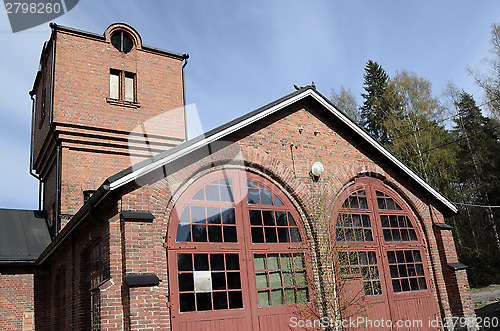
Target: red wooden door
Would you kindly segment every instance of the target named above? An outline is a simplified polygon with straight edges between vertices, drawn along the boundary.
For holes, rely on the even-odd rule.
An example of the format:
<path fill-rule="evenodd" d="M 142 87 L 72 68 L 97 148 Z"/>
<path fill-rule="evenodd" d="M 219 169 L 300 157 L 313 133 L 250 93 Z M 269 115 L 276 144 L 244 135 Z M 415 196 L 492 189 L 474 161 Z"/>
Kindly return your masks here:
<path fill-rule="evenodd" d="M 236 170 L 217 171 L 203 177 L 188 188 L 176 205 L 168 230 L 168 267 L 172 326 L 173 330 L 266 330 L 289 330 L 291 309 L 309 300 L 304 251 L 302 240 L 305 236 L 298 214 L 284 194 L 274 185 L 260 176 Z"/>
<path fill-rule="evenodd" d="M 405 329 L 430 329 L 429 321 L 435 318 L 437 313 L 433 294 L 430 289 L 429 276 L 422 239 L 415 220 L 407 206 L 402 199 L 379 180 L 365 177 L 357 179 L 354 185 L 345 192 L 338 203 L 335 214 L 335 238 L 339 248 L 339 257 L 340 273 L 345 282 L 344 301 L 355 302 L 344 311 L 344 317 L 360 318 L 365 323 L 359 326 L 369 329 L 375 324 L 386 329 L 396 329 L 401 326 Z M 356 300 L 351 300 L 356 294 L 360 294 Z"/>

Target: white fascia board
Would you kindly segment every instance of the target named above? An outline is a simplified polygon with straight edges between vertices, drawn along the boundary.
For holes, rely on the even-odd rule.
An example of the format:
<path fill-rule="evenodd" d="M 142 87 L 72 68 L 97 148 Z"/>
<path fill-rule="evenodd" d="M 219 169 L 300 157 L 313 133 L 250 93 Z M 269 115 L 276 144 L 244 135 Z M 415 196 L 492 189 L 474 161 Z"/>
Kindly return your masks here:
<path fill-rule="evenodd" d="M 118 188 L 140 177 L 181 157 L 215 141 L 255 122 L 308 96 L 311 96 L 348 126 L 364 138 L 369 143 L 401 169 L 452 211 L 457 213 L 459 209 L 422 179 L 415 173 L 351 120 L 327 101 L 313 89 L 308 90 L 269 108 L 212 135 L 166 157 L 151 163 L 128 174 L 110 184 L 110 191 Z"/>
<path fill-rule="evenodd" d="M 239 122 L 232 126 L 220 131 L 168 156 L 144 166 L 134 171 L 111 183 L 110 184 L 110 190 L 116 189 L 138 178 L 179 158 L 215 141 L 259 120 L 281 109 L 302 99 L 311 94 L 310 89 L 302 93 L 258 113 L 251 117 Z"/>

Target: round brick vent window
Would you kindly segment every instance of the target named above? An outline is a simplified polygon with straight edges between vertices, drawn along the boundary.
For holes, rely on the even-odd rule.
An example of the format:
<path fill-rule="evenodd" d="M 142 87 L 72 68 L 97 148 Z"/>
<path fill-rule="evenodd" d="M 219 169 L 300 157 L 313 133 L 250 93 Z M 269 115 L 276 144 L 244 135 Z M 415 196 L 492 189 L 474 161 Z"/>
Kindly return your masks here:
<path fill-rule="evenodd" d="M 132 38 L 127 32 L 123 31 L 117 31 L 112 34 L 111 38 L 111 42 L 114 47 L 121 52 L 126 53 L 130 52 L 132 49 L 134 45 Z"/>

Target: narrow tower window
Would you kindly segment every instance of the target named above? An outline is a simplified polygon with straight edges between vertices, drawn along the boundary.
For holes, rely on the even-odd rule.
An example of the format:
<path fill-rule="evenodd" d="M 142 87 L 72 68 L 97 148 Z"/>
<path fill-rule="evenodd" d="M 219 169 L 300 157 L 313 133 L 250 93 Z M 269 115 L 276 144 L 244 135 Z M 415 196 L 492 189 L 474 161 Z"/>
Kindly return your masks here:
<path fill-rule="evenodd" d="M 134 45 L 131 36 L 127 33 L 123 31 L 118 31 L 114 33 L 113 33 L 111 37 L 111 42 L 114 47 L 121 52 L 126 53 L 130 52 L 132 49 Z"/>

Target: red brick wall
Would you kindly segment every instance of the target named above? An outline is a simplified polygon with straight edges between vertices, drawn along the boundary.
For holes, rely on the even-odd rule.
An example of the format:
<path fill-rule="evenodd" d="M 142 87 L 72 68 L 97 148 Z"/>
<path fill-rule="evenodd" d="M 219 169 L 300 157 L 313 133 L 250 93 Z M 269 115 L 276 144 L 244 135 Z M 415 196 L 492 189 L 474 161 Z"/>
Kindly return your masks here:
<path fill-rule="evenodd" d="M 34 280 L 33 269 L 29 268 L 15 267 L 0 267 L 0 330 L 21 330 L 23 331 L 34 330 Z"/>
<path fill-rule="evenodd" d="M 111 45 L 108 30 L 105 39 L 58 28 L 55 35 L 54 95 L 53 118 L 54 128 L 62 148 L 61 157 L 61 201 L 60 212 L 63 220 L 68 219 L 83 205 L 83 191 L 95 189 L 108 177 L 146 158 L 179 144 L 185 137 L 183 102 L 182 61 L 180 57 L 143 48 L 140 42 L 127 54 L 120 52 Z M 44 209 L 49 210 L 55 200 L 55 165 L 50 166 L 56 159 L 53 136 L 49 129 L 50 91 L 52 55 L 50 46 L 42 56 L 42 78 L 36 90 L 37 106 L 34 147 L 35 153 L 35 168 L 42 176 L 47 187 L 44 191 Z M 110 68 L 136 73 L 136 103 L 114 102 L 109 101 L 109 82 Z M 41 126 L 41 97 L 44 87 L 47 91 L 46 117 Z M 130 34 L 135 36 L 135 31 L 129 30 Z M 147 144 L 143 136 L 147 136 Z"/>
<path fill-rule="evenodd" d="M 140 182 L 144 185 L 138 188 L 134 182 L 121 189 L 117 197 L 117 205 L 107 205 L 99 214 L 105 219 L 109 219 L 109 224 L 98 225 L 94 220 L 88 221 L 89 227 L 81 227 L 69 241 L 75 248 L 59 248 L 52 260 L 47 262 L 53 272 L 61 262 L 71 265 L 68 269 L 75 270 L 75 283 L 67 285 L 72 294 L 71 303 L 74 317 L 79 315 L 78 265 L 81 254 L 90 237 L 100 236 L 107 239 L 109 250 L 107 254 L 111 279 L 99 287 L 101 308 L 101 329 L 168 329 L 170 317 L 168 306 L 169 295 L 166 251 L 163 245 L 173 233 L 168 232 L 169 221 L 176 202 L 188 186 L 203 175 L 226 165 L 258 172 L 284 189 L 305 219 L 316 220 L 306 227 L 309 235 L 312 226 L 329 224 L 336 198 L 357 175 L 365 174 L 379 177 L 402 196 L 409 205 L 418 221 L 420 234 L 424 240 L 431 277 L 432 289 L 440 317 L 447 317 L 459 313 L 454 298 L 460 297 L 465 316 L 472 316 L 470 295 L 464 271 L 456 273 L 456 281 L 450 278 L 447 264 L 457 258 L 452 238 L 448 234 L 436 233 L 431 224 L 443 220 L 442 215 L 423 194 L 396 171 L 380 160 L 361 142 L 350 137 L 341 123 L 325 121 L 323 113 L 316 111 L 316 105 L 304 103 L 290 107 L 228 137 L 230 144 L 216 143 L 211 147 L 212 155 L 208 154 L 208 148 L 202 148 L 149 176 L 149 185 L 146 178 Z M 123 275 L 130 274 L 155 273 L 161 280 L 160 285 L 142 288 L 130 288 L 123 283 Z M 121 219 L 117 213 L 122 210 L 148 210 L 156 217 L 152 222 L 134 222 Z M 309 176 L 310 166 L 320 160 L 326 168 L 318 183 L 313 183 Z M 319 199 L 324 199 L 325 209 L 319 217 L 312 217 L 314 208 Z M 305 130 L 300 134 L 298 129 L 301 124 Z M 314 134 L 315 129 L 319 129 L 319 134 Z M 450 279 L 456 284 L 449 284 Z"/>

